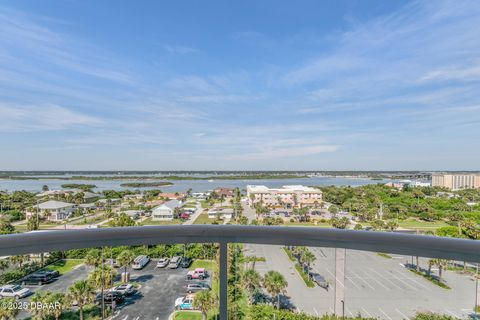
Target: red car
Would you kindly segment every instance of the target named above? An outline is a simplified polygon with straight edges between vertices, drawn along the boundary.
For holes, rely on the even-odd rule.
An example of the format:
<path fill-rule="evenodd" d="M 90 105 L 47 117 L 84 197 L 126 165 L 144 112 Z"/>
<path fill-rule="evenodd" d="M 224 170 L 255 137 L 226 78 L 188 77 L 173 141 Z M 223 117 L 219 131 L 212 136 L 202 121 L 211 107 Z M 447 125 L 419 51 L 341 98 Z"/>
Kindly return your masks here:
<path fill-rule="evenodd" d="M 191 216 L 187 213 L 182 213 L 180 216 L 180 218 L 184 220 L 188 220 L 190 217 Z"/>

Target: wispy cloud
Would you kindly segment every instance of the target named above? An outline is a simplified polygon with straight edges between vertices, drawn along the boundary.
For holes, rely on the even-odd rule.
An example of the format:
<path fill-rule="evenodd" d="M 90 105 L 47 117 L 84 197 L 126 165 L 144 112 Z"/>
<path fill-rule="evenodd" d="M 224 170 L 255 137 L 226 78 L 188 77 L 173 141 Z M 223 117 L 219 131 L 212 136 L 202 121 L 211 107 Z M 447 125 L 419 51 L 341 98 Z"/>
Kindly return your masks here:
<path fill-rule="evenodd" d="M 62 130 L 69 129 L 75 126 L 97 126 L 103 124 L 102 120 L 91 116 L 80 113 L 58 105 L 46 105 L 38 106 L 10 105 L 0 104 L 0 112 L 2 120 L 2 124 L 0 127 L 0 131 L 5 132 L 24 132 L 39 131 Z"/>
<path fill-rule="evenodd" d="M 180 54 L 182 55 L 195 53 L 199 52 L 199 50 L 195 48 L 186 46 L 172 45 L 164 45 L 163 47 L 167 52 L 175 54 Z"/>

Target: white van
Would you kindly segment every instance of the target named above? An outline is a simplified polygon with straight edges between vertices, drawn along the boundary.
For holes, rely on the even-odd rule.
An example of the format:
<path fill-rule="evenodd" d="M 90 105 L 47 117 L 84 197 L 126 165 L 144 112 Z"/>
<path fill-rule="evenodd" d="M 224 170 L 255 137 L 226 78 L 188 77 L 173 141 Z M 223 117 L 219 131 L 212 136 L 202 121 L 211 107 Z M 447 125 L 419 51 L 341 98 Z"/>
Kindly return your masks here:
<path fill-rule="evenodd" d="M 169 263 L 168 266 L 169 269 L 174 269 L 178 268 L 181 262 L 182 258 L 180 256 L 176 256 L 172 258 Z"/>
<path fill-rule="evenodd" d="M 136 257 L 132 265 L 132 269 L 138 270 L 142 269 L 149 263 L 150 259 L 148 256 L 142 255 L 137 257 Z"/>

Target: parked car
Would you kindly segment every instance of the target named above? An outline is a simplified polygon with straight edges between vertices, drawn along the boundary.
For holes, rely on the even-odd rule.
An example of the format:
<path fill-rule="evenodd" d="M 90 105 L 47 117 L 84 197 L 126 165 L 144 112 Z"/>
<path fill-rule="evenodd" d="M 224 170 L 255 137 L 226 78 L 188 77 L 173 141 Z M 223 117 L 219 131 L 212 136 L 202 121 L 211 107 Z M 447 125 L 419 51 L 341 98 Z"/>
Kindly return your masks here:
<path fill-rule="evenodd" d="M 210 290 L 211 288 L 207 283 L 201 282 L 196 282 L 188 284 L 185 288 L 188 293 L 193 293 L 204 290 Z"/>
<path fill-rule="evenodd" d="M 106 259 L 105 261 L 105 265 L 113 266 L 115 268 L 119 268 L 120 266 L 116 260 L 114 259 Z"/>
<path fill-rule="evenodd" d="M 110 291 L 105 293 L 104 292 L 103 299 L 105 304 L 108 305 L 112 304 L 114 301 L 116 305 L 117 304 L 122 303 L 124 300 L 124 296 L 122 293 L 114 291 Z M 98 295 L 96 299 L 97 303 L 101 303 L 101 295 Z"/>
<path fill-rule="evenodd" d="M 55 277 L 56 272 L 50 272 L 40 271 L 42 272 L 37 272 L 30 275 L 22 279 L 22 285 L 43 285 L 49 283 L 53 281 Z"/>
<path fill-rule="evenodd" d="M 187 220 L 190 218 L 190 214 L 186 213 L 182 213 L 180 216 L 180 219 Z"/>
<path fill-rule="evenodd" d="M 208 274 L 205 268 L 197 268 L 194 270 L 192 270 L 187 273 L 187 280 L 198 279 L 202 280 L 208 277 Z"/>
<path fill-rule="evenodd" d="M 317 273 L 312 273 L 312 272 L 309 274 L 312 280 L 319 286 L 323 288 L 328 290 L 329 284 L 327 280 L 324 277 Z"/>
<path fill-rule="evenodd" d="M 142 269 L 150 262 L 150 258 L 148 256 L 144 255 L 139 255 L 141 256 L 136 257 L 133 263 L 132 268 L 133 269 L 138 270 Z"/>
<path fill-rule="evenodd" d="M 5 298 L 9 297 L 13 297 L 17 299 L 26 297 L 27 296 L 31 294 L 31 291 L 27 288 L 22 288 L 21 286 L 17 285 L 6 285 L 1 287 L 0 288 L 0 297 Z"/>
<path fill-rule="evenodd" d="M 175 269 L 179 267 L 181 261 L 181 257 L 180 256 L 176 256 L 172 258 L 169 263 L 168 266 L 169 269 Z"/>
<path fill-rule="evenodd" d="M 180 263 L 180 266 L 183 268 L 187 268 L 191 265 L 192 261 L 192 259 L 188 257 L 183 257 Z"/>
<path fill-rule="evenodd" d="M 163 268 L 167 267 L 170 261 L 170 259 L 165 257 L 160 259 L 159 259 L 156 266 L 158 268 Z"/>
<path fill-rule="evenodd" d="M 194 295 L 191 295 L 191 294 L 184 297 L 177 298 L 175 301 L 175 309 L 178 310 L 193 310 L 193 307 Z"/>
<path fill-rule="evenodd" d="M 110 292 L 118 292 L 126 296 L 132 295 L 135 291 L 135 290 L 132 284 L 122 284 L 120 285 L 115 287 L 111 289 L 110 288 Z"/>

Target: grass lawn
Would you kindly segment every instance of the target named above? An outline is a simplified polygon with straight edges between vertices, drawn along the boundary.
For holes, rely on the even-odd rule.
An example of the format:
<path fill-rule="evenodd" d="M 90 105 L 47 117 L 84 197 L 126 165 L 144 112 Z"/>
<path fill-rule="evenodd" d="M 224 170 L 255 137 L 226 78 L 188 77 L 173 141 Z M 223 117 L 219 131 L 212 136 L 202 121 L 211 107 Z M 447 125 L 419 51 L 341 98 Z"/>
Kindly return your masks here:
<path fill-rule="evenodd" d="M 62 224 L 40 224 L 39 229 L 49 229 L 60 226 Z M 16 231 L 21 232 L 26 232 L 27 230 L 27 225 L 21 224 L 23 225 L 16 225 L 14 226 Z"/>
<path fill-rule="evenodd" d="M 208 270 L 213 270 L 216 268 L 216 264 L 215 261 L 211 260 L 194 260 L 189 269 L 192 270 L 196 268 L 204 268 Z"/>
<path fill-rule="evenodd" d="M 200 312 L 190 311 L 176 311 L 175 316 L 174 315 L 173 320 L 202 320 L 202 315 Z M 213 311 L 210 311 L 207 318 L 209 320 L 215 320 L 217 312 Z"/>
<path fill-rule="evenodd" d="M 58 271 L 62 275 L 69 272 L 75 268 L 77 266 L 83 263 L 85 261 L 82 259 L 70 259 L 66 260 L 61 260 L 57 261 L 52 264 L 51 264 L 44 268 L 50 270 L 54 271 Z"/>
<path fill-rule="evenodd" d="M 409 220 L 399 221 L 398 222 L 399 227 L 403 228 L 412 229 L 434 229 L 447 226 L 449 225 L 445 222 L 443 221 L 439 221 L 429 222 L 410 219 Z"/>
<path fill-rule="evenodd" d="M 188 311 L 177 311 L 173 319 L 176 320 L 202 320 L 202 315 L 200 312 Z"/>
<path fill-rule="evenodd" d="M 148 218 L 139 224 L 143 225 L 141 226 L 150 225 L 175 225 L 183 223 L 181 222 L 183 221 L 179 219 L 175 219 L 171 221 L 155 221 L 151 219 L 153 218 Z"/>
<path fill-rule="evenodd" d="M 198 218 L 192 223 L 195 224 L 212 224 L 217 219 L 212 219 L 208 217 L 208 214 L 204 213 L 203 213 L 198 216 Z"/>

